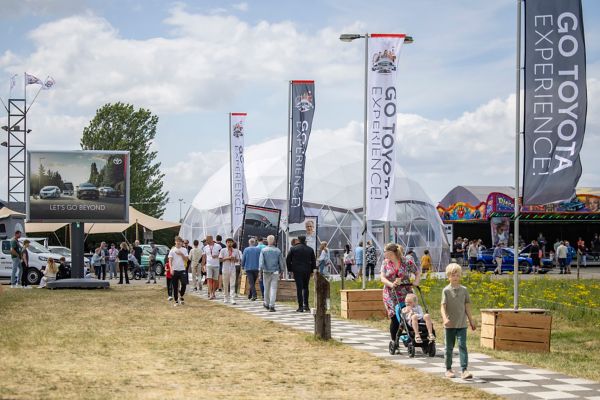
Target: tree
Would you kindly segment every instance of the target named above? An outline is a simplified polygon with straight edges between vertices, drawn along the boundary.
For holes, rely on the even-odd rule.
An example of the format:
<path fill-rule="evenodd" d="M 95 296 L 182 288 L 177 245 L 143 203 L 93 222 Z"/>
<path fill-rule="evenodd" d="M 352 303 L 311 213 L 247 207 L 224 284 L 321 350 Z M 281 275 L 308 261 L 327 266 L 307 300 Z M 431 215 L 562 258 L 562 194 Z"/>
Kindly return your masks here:
<path fill-rule="evenodd" d="M 156 128 L 158 121 L 158 117 L 145 109 L 134 110 L 133 105 L 120 103 L 107 104 L 97 110 L 96 115 L 84 129 L 80 143 L 82 150 L 128 150 L 130 154 L 130 200 L 139 211 L 158 218 L 163 215 L 168 199 L 168 192 L 163 191 L 163 179 L 165 175 L 160 170 L 161 163 L 155 161 L 158 152 L 150 150 L 150 146 L 156 135 Z M 109 168 L 104 168 L 100 171 L 96 170 L 98 183 L 109 182 L 109 177 L 117 172 Z"/>

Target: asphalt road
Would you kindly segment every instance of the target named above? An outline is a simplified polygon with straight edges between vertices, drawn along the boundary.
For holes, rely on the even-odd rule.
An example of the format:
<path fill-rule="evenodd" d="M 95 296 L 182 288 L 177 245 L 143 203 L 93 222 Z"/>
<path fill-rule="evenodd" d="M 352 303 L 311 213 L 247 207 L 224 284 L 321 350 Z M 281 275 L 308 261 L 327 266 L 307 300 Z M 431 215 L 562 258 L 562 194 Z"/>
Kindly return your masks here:
<path fill-rule="evenodd" d="M 46 221 L 57 220 L 88 220 L 98 218 L 105 220 L 121 220 L 124 214 L 125 202 L 125 198 L 101 197 L 97 200 L 84 200 L 69 196 L 63 196 L 56 199 L 42 199 L 30 197 L 30 218 L 33 220 L 42 220 Z"/>

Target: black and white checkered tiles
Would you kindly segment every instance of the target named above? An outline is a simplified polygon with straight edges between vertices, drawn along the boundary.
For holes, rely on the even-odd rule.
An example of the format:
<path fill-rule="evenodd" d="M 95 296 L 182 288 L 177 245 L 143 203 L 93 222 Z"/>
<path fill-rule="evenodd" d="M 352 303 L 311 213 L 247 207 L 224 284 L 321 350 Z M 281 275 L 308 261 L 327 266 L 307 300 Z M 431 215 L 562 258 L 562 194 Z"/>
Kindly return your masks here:
<path fill-rule="evenodd" d="M 487 392 L 512 399 L 579 399 L 600 400 L 600 383 L 568 376 L 560 373 L 531 367 L 516 363 L 497 360 L 483 354 L 469 353 L 469 369 L 475 377 L 471 380 L 453 379 L 457 383 L 468 384 Z M 389 334 L 380 330 L 356 324 L 332 317 L 332 335 L 335 340 L 389 361 L 411 367 L 426 373 L 443 376 L 445 371 L 444 362 L 443 347 L 438 346 L 436 357 L 431 358 L 426 356 L 418 349 L 414 358 L 410 358 L 401 344 L 401 355 L 390 355 L 388 351 Z M 229 306 L 265 319 L 311 334 L 314 328 L 314 317 L 309 313 L 296 313 L 294 308 L 282 305 L 277 305 L 277 312 L 270 312 L 264 309 L 260 300 L 253 302 L 239 298 L 236 305 L 226 304 Z M 459 369 L 458 352 L 454 361 L 455 371 Z M 202 298 L 206 298 L 205 294 L 198 293 Z"/>

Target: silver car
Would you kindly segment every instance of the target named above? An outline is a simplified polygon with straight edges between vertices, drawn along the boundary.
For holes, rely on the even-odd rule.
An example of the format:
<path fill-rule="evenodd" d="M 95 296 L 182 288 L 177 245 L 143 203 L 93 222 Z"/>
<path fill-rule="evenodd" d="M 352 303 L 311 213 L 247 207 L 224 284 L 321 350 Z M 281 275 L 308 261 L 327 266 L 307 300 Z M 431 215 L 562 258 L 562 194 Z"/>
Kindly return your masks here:
<path fill-rule="evenodd" d="M 60 189 L 56 186 L 45 186 L 40 190 L 39 195 L 40 199 L 52 198 L 60 198 L 61 193 Z"/>

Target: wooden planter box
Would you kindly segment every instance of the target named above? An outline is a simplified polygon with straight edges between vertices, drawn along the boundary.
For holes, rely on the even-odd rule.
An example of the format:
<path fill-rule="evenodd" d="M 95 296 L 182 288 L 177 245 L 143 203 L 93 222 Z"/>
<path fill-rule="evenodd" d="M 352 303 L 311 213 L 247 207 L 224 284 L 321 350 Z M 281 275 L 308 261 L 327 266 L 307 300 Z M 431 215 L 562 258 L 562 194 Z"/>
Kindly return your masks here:
<path fill-rule="evenodd" d="M 480 343 L 482 347 L 499 350 L 535 352 L 550 352 L 550 345 L 552 316 L 547 314 L 545 309 L 521 309 L 517 311 L 510 309 L 482 309 L 481 314 L 482 322 Z"/>
<path fill-rule="evenodd" d="M 247 296 L 250 292 L 250 286 L 245 272 L 242 272 L 240 280 L 240 286 L 239 291 L 240 295 L 242 295 Z M 257 278 L 255 283 L 256 291 L 257 295 L 261 294 L 260 290 L 259 279 Z"/>
<path fill-rule="evenodd" d="M 341 302 L 341 317 L 348 319 L 358 319 L 381 318 L 386 318 L 386 313 L 383 301 L 382 289 L 368 289 L 364 290 L 358 289 L 356 290 L 340 290 Z"/>
<path fill-rule="evenodd" d="M 284 279 L 286 280 L 279 280 L 278 285 L 277 297 L 277 301 L 297 301 L 297 292 L 295 282 L 294 280 Z"/>

